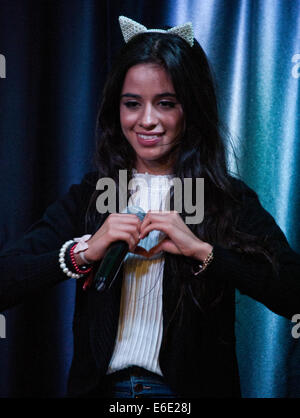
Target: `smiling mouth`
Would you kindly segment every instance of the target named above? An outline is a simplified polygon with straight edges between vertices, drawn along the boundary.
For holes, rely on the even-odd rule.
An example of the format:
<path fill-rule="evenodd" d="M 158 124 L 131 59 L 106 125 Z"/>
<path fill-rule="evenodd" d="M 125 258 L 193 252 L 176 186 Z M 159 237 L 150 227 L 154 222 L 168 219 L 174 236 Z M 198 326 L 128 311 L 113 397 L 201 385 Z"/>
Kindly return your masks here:
<path fill-rule="evenodd" d="M 146 147 L 150 147 L 154 146 L 158 143 L 161 142 L 162 136 L 163 138 L 164 133 L 150 134 L 146 134 L 136 133 L 137 137 L 137 140 L 140 145 Z"/>
<path fill-rule="evenodd" d="M 142 139 L 145 140 L 153 140 L 161 138 L 163 135 L 163 133 L 151 134 L 145 134 L 137 133 L 137 136 Z"/>

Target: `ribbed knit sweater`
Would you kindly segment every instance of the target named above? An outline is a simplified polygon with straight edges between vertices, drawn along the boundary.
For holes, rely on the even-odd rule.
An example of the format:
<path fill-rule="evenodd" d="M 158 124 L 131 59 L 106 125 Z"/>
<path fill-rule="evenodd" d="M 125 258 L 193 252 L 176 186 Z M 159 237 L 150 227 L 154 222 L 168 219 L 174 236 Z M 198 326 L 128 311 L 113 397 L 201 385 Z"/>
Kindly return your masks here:
<path fill-rule="evenodd" d="M 150 259 L 128 252 L 124 266 L 124 276 L 121 294 L 121 303 L 117 337 L 112 358 L 108 370 L 108 374 L 132 365 L 136 365 L 158 374 L 162 375 L 158 360 L 163 331 L 162 310 L 162 284 L 164 264 L 164 258 L 162 252 Z M 172 175 L 157 175 L 134 173 L 134 179 L 139 187 L 129 200 L 129 206 L 139 206 L 146 213 L 150 210 L 164 211 L 167 203 L 166 199 L 172 183 Z M 150 251 L 164 236 L 162 232 L 154 230 L 146 237 L 140 241 L 139 245 Z"/>

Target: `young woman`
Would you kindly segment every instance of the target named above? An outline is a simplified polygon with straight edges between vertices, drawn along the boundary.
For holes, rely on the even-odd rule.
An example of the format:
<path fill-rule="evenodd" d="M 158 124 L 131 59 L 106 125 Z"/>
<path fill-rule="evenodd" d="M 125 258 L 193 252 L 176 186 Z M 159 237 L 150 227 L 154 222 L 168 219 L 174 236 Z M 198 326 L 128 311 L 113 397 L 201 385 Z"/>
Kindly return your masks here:
<path fill-rule="evenodd" d="M 184 31 L 151 31 L 127 20 L 123 31 L 126 43 L 116 60 L 105 86 L 98 122 L 99 141 L 96 156 L 97 172 L 86 175 L 80 185 L 73 185 L 67 195 L 49 207 L 42 219 L 33 226 L 23 239 L 6 250 L 0 257 L 1 275 L 0 308 L 5 309 L 24 300 L 27 295 L 43 287 L 53 285 L 67 279 L 77 278 L 76 302 L 73 327 L 74 335 L 74 356 L 70 372 L 68 390 L 68 396 L 147 397 L 240 397 L 234 330 L 235 312 L 235 288 L 261 302 L 274 312 L 290 319 L 299 309 L 300 283 L 300 257 L 291 250 L 283 234 L 271 216 L 261 206 L 256 194 L 241 181 L 230 176 L 226 165 L 225 148 L 220 134 L 216 99 L 209 66 L 204 51 L 184 26 Z M 98 213 L 97 202 L 103 191 L 96 189 L 98 179 L 113 179 L 118 194 L 121 190 L 119 180 L 120 170 L 127 170 L 127 187 L 132 180 L 142 186 L 127 194 L 128 204 L 141 207 L 146 214 L 143 220 L 131 213 L 121 213 L 118 200 L 116 213 Z M 111 287 L 102 292 L 96 290 L 92 279 L 110 246 L 117 241 L 127 241 L 130 251 Z M 202 222 L 187 224 L 188 206 L 197 199 L 196 179 L 204 178 L 204 217 Z M 179 179 L 182 186 L 182 211 L 176 211 L 175 179 Z M 185 179 L 193 179 L 192 191 L 186 186 Z M 169 196 L 171 207 L 166 206 Z"/>

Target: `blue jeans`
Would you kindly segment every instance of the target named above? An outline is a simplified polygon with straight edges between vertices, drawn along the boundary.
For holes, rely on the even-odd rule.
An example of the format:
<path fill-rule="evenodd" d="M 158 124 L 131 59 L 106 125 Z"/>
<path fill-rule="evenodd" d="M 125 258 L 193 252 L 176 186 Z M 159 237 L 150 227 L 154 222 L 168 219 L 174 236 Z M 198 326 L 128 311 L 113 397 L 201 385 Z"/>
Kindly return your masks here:
<path fill-rule="evenodd" d="M 176 394 L 171 389 L 164 381 L 163 377 L 136 367 L 132 367 L 115 373 L 111 376 L 107 376 L 106 380 L 104 393 L 102 393 L 102 397 L 113 398 L 177 398 Z"/>

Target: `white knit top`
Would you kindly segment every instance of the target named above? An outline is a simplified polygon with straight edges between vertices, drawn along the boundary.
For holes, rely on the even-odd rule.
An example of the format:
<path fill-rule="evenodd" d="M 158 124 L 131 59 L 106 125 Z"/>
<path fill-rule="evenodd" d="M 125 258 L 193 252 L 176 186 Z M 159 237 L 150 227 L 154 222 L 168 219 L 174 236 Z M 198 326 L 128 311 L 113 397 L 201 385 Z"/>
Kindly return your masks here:
<path fill-rule="evenodd" d="M 111 373 L 133 365 L 141 367 L 158 374 L 162 375 L 158 360 L 162 337 L 163 328 L 162 315 L 162 285 L 164 262 L 164 257 L 162 252 L 149 259 L 139 255 L 128 253 L 124 261 L 124 272 L 121 299 L 119 322 L 117 336 L 114 350 L 107 373 Z M 138 190 L 131 195 L 128 204 L 141 207 L 146 212 L 150 210 L 166 210 L 166 198 L 173 181 L 173 175 L 157 175 L 137 173 L 134 170 L 134 180 L 139 186 Z M 140 241 L 139 245 L 149 250 L 159 242 L 166 235 L 159 231 L 151 231 L 148 236 Z"/>

